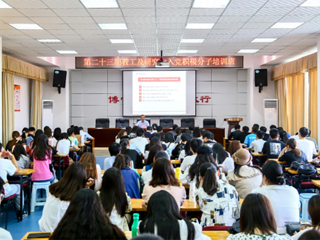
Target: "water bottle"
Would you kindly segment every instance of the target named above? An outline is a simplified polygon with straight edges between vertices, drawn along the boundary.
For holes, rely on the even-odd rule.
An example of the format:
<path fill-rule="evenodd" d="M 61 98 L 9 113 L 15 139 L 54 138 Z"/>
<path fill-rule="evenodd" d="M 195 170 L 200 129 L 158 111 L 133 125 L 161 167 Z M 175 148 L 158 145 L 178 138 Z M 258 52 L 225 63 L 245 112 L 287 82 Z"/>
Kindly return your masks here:
<path fill-rule="evenodd" d="M 178 177 L 180 177 L 181 169 L 180 168 L 176 168 L 175 170 L 175 174 L 177 179 L 180 184 L 181 184 L 180 178 Z"/>
<path fill-rule="evenodd" d="M 190 182 L 189 195 L 189 202 L 196 202 L 196 189 L 195 182 L 193 181 Z"/>
<path fill-rule="evenodd" d="M 139 218 L 139 213 L 134 213 L 133 216 L 133 223 L 131 228 L 132 234 L 132 238 L 137 236 L 138 234 Z"/>

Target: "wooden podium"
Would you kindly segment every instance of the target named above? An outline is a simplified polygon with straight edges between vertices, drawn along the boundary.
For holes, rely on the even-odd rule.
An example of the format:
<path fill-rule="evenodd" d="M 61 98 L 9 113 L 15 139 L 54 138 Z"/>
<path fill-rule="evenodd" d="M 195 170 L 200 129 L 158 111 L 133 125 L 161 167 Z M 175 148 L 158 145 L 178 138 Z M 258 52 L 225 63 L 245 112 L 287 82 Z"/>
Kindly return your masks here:
<path fill-rule="evenodd" d="M 243 118 L 225 118 L 224 121 L 227 121 L 229 125 L 228 132 L 228 136 L 230 135 L 231 131 L 234 127 L 235 125 L 239 124 L 239 122 L 243 121 Z"/>

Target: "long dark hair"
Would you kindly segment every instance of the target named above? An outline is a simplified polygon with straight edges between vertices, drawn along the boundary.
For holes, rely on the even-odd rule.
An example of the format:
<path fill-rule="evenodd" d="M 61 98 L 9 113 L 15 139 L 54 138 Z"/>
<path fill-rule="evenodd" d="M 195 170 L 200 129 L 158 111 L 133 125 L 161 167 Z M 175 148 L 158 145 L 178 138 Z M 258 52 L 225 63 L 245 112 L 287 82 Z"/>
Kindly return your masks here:
<path fill-rule="evenodd" d="M 185 219 L 180 215 L 179 208 L 175 200 L 169 192 L 162 190 L 155 193 L 150 197 L 147 208 L 147 214 L 145 220 L 140 223 L 139 227 L 140 233 L 155 233 L 155 225 L 157 228 L 157 234 L 164 239 L 180 239 L 180 231 L 179 224 L 178 220 L 184 220 L 187 225 L 188 231 L 188 240 L 193 240 L 195 236 L 195 230 L 193 225 L 189 221 Z"/>
<path fill-rule="evenodd" d="M 117 226 L 113 225 L 103 209 L 101 202 L 97 194 L 92 190 L 86 189 L 82 189 L 77 192 L 71 202 L 66 212 L 56 228 L 49 239 L 55 240 L 70 239 L 76 240 L 81 239 L 96 239 L 100 240 L 109 239 L 126 239 L 124 234 Z"/>
<path fill-rule="evenodd" d="M 87 172 L 87 177 L 90 178 L 97 179 L 98 175 L 96 165 L 96 159 L 94 155 L 90 152 L 87 152 L 83 154 L 78 162 L 84 166 Z"/>
<path fill-rule="evenodd" d="M 121 153 L 124 154 L 127 150 L 128 145 L 129 147 L 129 140 L 127 139 L 123 139 L 120 141 L 121 149 Z"/>
<path fill-rule="evenodd" d="M 172 133 L 171 132 L 167 132 L 164 137 L 164 142 L 169 143 L 173 143 L 174 141 L 174 137 Z"/>
<path fill-rule="evenodd" d="M 34 149 L 37 144 L 39 137 L 43 134 L 45 133 L 40 129 L 39 129 L 37 130 L 36 130 L 32 146 L 32 149 Z"/>
<path fill-rule="evenodd" d="M 120 170 L 115 168 L 110 168 L 104 173 L 103 177 L 102 184 L 100 191 L 100 196 L 104 210 L 106 211 L 106 213 L 110 215 L 112 211 L 114 206 L 115 206 L 118 214 L 122 217 L 125 215 L 125 212 L 128 206 L 127 198 L 125 190 L 125 186 L 124 181 L 122 174 Z"/>
<path fill-rule="evenodd" d="M 293 138 L 291 138 L 286 141 L 286 145 L 289 146 L 290 150 L 295 156 L 296 157 L 301 157 L 301 150 L 297 149 L 296 146 L 297 148 L 297 143 L 295 139 Z"/>
<path fill-rule="evenodd" d="M 233 140 L 229 145 L 229 146 L 228 150 L 231 156 L 240 149 L 242 148 L 242 146 L 241 142 L 237 140 Z"/>
<path fill-rule="evenodd" d="M 279 185 L 283 185 L 284 183 L 284 176 L 283 172 L 282 167 L 277 161 L 272 161 L 272 160 L 265 163 L 262 168 L 262 172 L 265 177 L 266 175 L 267 180 L 272 184 Z"/>
<path fill-rule="evenodd" d="M 193 181 L 195 178 L 196 182 L 196 186 L 198 189 L 200 182 L 199 178 L 199 174 L 200 166 L 204 163 L 209 162 L 216 166 L 217 168 L 217 166 L 213 157 L 211 154 L 198 154 L 194 162 L 191 166 L 189 170 L 189 176 L 188 174 L 189 181 Z"/>
<path fill-rule="evenodd" d="M 115 168 L 116 168 L 120 170 L 124 168 L 129 165 L 129 164 L 131 160 L 131 159 L 128 155 L 122 154 L 118 154 L 115 159 L 113 166 Z"/>
<path fill-rule="evenodd" d="M 21 144 L 16 144 L 16 145 L 13 151 L 13 154 L 16 160 L 19 161 L 21 155 L 25 155 L 26 156 L 27 154 L 23 145 Z"/>
<path fill-rule="evenodd" d="M 217 170 L 216 166 L 209 162 L 205 163 L 203 163 L 200 167 L 200 176 L 205 178 L 203 180 L 203 185 L 202 187 L 205 192 L 209 195 L 212 196 L 217 192 L 218 186 L 218 180 L 216 176 Z"/>
<path fill-rule="evenodd" d="M 180 185 L 177 179 L 172 165 L 170 160 L 164 158 L 160 158 L 153 164 L 152 179 L 149 184 L 150 186 L 155 187 L 156 187 L 160 185 L 181 186 Z"/>
<path fill-rule="evenodd" d="M 36 146 L 33 152 L 33 158 L 39 160 L 46 160 L 46 156 L 52 157 L 51 156 L 51 151 L 52 151 L 50 147 L 49 148 L 48 140 L 47 136 L 43 134 L 42 134 L 38 137 Z"/>
<path fill-rule="evenodd" d="M 148 155 L 147 162 L 146 164 L 148 165 L 153 164 L 153 160 L 155 156 L 158 152 L 163 151 L 162 146 L 156 145 L 155 145 L 151 147 Z"/>
<path fill-rule="evenodd" d="M 50 127 L 46 126 L 44 129 L 44 134 L 49 138 L 53 137 L 52 136 L 52 131 Z"/>
<path fill-rule="evenodd" d="M 312 224 L 312 226 L 315 230 L 317 227 L 318 231 L 320 228 L 320 195 L 315 195 L 311 197 L 308 203 L 308 212 L 310 216 Z"/>
<path fill-rule="evenodd" d="M 82 164 L 78 163 L 74 163 L 69 166 L 66 171 L 62 178 L 57 182 L 49 186 L 49 190 L 51 194 L 57 198 L 58 198 L 63 201 L 71 201 L 71 200 L 77 191 L 86 187 L 87 179 L 87 173 L 85 168 Z"/>
<path fill-rule="evenodd" d="M 251 194 L 247 195 L 243 202 L 241 207 L 240 218 L 240 231 L 246 234 L 254 234 L 254 230 L 257 228 L 262 234 L 271 234 L 277 232 L 277 225 L 275 220 L 272 206 L 268 198 L 261 194 L 257 193 L 258 194 Z"/>
<path fill-rule="evenodd" d="M 55 128 L 54 131 L 53 135 L 56 140 L 59 141 L 61 138 L 61 131 L 62 133 L 61 128 L 57 127 L 59 128 Z"/>
<path fill-rule="evenodd" d="M 213 152 L 213 156 L 217 163 L 218 164 L 222 164 L 227 157 L 228 157 L 228 153 L 224 150 L 223 146 L 219 143 L 215 143 L 212 148 Z"/>

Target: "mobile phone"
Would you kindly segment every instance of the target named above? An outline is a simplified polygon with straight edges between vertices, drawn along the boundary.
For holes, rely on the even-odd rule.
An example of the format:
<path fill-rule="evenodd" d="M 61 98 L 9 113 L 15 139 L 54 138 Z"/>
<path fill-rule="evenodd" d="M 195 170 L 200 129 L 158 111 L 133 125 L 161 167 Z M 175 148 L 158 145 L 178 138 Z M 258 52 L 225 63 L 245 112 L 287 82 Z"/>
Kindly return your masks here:
<path fill-rule="evenodd" d="M 30 233 L 27 237 L 28 239 L 41 238 L 49 238 L 51 234 L 51 232 L 41 232 L 37 233 Z"/>

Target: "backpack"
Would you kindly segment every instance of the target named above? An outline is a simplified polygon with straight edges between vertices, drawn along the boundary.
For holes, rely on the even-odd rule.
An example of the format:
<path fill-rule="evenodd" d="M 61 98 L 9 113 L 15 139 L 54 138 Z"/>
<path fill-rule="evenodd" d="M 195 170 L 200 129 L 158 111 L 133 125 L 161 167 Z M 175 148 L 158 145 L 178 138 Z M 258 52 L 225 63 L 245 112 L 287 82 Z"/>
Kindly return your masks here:
<path fill-rule="evenodd" d="M 317 173 L 317 170 L 312 164 L 298 161 L 293 161 L 290 167 L 293 170 L 295 170 L 299 173 L 297 174 L 302 174 L 309 175 Z"/>

